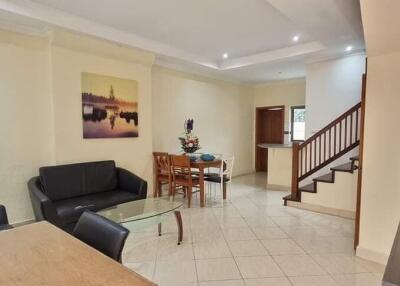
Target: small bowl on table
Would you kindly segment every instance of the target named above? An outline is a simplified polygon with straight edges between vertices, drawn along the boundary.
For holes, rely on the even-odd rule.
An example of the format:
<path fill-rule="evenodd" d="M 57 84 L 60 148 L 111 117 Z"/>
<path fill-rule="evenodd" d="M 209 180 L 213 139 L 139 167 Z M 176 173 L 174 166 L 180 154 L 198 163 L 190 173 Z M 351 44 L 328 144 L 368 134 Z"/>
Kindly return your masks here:
<path fill-rule="evenodd" d="M 213 161 L 215 160 L 215 156 L 211 154 L 202 154 L 200 157 L 201 160 L 206 161 Z"/>

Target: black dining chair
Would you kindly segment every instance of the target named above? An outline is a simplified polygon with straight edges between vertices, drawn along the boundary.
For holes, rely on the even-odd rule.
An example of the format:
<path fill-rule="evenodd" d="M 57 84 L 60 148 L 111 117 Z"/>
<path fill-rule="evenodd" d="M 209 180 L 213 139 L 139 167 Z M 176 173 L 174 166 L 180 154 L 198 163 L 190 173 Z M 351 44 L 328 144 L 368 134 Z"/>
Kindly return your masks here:
<path fill-rule="evenodd" d="M 85 211 L 81 216 L 76 225 L 73 234 L 75 237 L 113 259 L 121 263 L 121 255 L 126 239 L 129 234 L 129 230 L 116 223 L 94 213 L 90 211 Z"/>
<path fill-rule="evenodd" d="M 0 231 L 3 230 L 11 229 L 12 227 L 9 223 L 7 214 L 5 206 L 1 205 L 0 206 Z"/>

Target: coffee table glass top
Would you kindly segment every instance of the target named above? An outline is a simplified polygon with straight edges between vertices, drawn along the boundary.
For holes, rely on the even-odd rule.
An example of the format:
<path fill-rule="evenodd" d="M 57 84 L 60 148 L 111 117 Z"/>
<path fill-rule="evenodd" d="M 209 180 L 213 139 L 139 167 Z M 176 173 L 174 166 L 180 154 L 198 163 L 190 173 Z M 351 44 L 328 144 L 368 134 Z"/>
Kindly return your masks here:
<path fill-rule="evenodd" d="M 114 206 L 97 212 L 100 215 L 120 224 L 125 223 L 142 220 L 153 217 L 160 216 L 169 212 L 171 212 L 177 209 L 184 204 L 181 202 L 173 201 L 172 199 L 158 198 L 149 198 L 125 203 Z"/>

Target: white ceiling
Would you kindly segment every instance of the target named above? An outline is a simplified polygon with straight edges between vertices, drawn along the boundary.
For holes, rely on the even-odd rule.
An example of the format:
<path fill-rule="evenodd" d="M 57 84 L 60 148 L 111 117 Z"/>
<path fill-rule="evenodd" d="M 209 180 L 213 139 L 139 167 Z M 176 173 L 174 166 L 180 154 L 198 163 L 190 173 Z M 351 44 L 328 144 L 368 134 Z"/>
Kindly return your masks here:
<path fill-rule="evenodd" d="M 352 44 L 354 53 L 364 49 L 364 44 L 359 5 L 359 0 L 161 0 L 0 0 L 0 26 L 9 27 L 13 21 L 18 24 L 19 29 L 42 31 L 53 26 L 58 26 L 155 52 L 158 64 L 226 79 L 254 84 L 274 80 L 305 77 L 305 63 L 312 60 L 336 57 L 345 55 L 344 48 Z M 296 43 L 291 42 L 292 36 L 300 34 L 300 41 Z M 226 51 L 230 57 L 223 61 L 222 56 Z"/>

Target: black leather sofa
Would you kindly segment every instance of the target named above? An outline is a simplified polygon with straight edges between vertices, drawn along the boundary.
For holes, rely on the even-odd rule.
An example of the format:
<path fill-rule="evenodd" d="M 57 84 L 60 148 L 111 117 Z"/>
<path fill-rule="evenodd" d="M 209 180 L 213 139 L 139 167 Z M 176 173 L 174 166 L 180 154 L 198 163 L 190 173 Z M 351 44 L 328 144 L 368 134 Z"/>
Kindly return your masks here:
<path fill-rule="evenodd" d="M 7 214 L 5 206 L 4 206 L 0 204 L 0 231 L 3 230 L 7 230 L 12 228 L 12 227 L 9 223 Z"/>
<path fill-rule="evenodd" d="M 96 211 L 118 204 L 141 199 L 145 199 L 147 195 L 147 182 L 128 171 L 124 169 L 116 167 L 114 161 L 101 161 L 93 162 L 43 167 L 39 168 L 39 176 L 29 180 L 28 187 L 35 216 L 37 221 L 46 220 L 66 231 L 71 233 L 76 223 L 81 215 L 85 210 Z"/>

